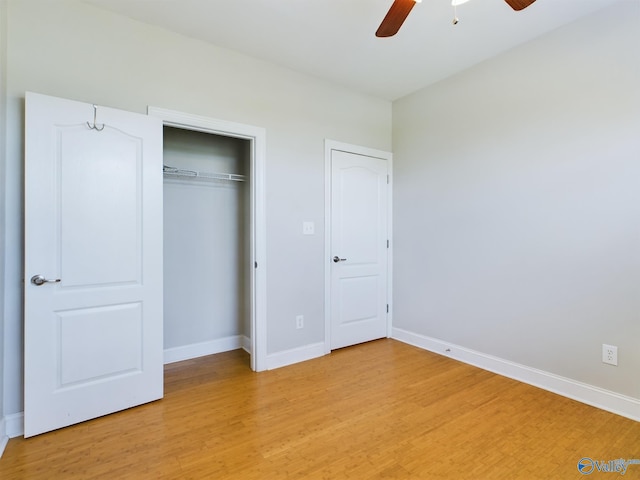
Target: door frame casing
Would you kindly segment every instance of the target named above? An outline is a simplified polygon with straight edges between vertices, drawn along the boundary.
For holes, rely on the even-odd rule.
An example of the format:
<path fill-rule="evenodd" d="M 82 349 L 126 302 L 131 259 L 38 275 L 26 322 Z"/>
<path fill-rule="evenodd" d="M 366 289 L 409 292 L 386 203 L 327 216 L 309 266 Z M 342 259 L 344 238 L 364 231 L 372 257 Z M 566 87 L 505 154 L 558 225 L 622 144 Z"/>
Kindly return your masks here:
<path fill-rule="evenodd" d="M 332 307 L 331 270 L 331 244 L 332 232 L 331 227 L 332 217 L 331 213 L 332 183 L 332 151 L 339 151 L 381 159 L 387 161 L 388 186 L 387 195 L 387 237 L 389 241 L 389 247 L 387 251 L 387 303 L 389 307 L 387 315 L 387 338 L 392 336 L 392 315 L 393 311 L 392 296 L 393 238 L 392 218 L 393 178 L 393 154 L 386 151 L 325 139 L 325 234 L 324 247 L 325 269 L 324 273 L 325 281 L 324 289 L 325 293 L 324 305 L 325 313 L 325 331 L 324 350 L 326 355 L 331 352 L 331 317 Z"/>
<path fill-rule="evenodd" d="M 262 371 L 267 369 L 266 354 L 267 350 L 266 299 L 266 236 L 265 191 L 266 133 L 264 128 L 197 115 L 156 107 L 148 106 L 148 115 L 159 118 L 163 121 L 163 125 L 188 130 L 248 140 L 251 142 L 250 189 L 252 218 L 251 223 L 251 258 L 250 263 L 256 267 L 252 269 L 251 318 L 251 368 L 255 371 Z"/>

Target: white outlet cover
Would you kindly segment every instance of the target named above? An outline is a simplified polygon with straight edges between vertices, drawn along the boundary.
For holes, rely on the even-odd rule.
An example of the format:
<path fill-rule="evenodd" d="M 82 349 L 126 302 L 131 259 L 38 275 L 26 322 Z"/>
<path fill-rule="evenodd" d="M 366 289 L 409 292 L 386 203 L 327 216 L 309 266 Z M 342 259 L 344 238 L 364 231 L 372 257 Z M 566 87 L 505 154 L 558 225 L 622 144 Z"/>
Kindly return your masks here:
<path fill-rule="evenodd" d="M 604 363 L 616 366 L 618 365 L 618 350 L 617 346 L 610 345 L 606 344 L 602 344 L 602 359 L 603 363 Z"/>

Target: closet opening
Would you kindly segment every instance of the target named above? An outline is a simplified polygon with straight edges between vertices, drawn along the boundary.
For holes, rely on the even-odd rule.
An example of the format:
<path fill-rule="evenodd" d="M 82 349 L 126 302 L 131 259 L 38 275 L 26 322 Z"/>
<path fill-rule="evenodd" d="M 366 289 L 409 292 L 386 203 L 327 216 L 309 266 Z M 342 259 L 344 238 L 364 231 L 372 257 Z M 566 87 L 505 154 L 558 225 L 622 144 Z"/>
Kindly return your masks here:
<path fill-rule="evenodd" d="M 251 352 L 251 266 L 250 152 L 251 140 L 165 126 L 163 131 L 164 215 L 164 335 L 165 361 L 174 361 L 241 348 Z"/>
<path fill-rule="evenodd" d="M 266 133 L 263 128 L 149 106 L 148 114 L 163 121 L 163 140 L 164 300 L 164 364 L 242 348 L 250 354 L 252 371 L 267 370 L 266 341 L 266 229 L 264 201 L 264 181 Z"/>

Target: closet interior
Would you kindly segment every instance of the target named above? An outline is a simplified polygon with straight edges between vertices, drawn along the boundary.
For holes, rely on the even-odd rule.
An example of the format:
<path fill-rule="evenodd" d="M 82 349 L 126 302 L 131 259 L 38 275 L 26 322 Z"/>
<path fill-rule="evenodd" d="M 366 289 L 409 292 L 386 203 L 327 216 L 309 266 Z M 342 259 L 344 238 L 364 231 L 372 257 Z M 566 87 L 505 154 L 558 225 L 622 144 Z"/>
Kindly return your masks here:
<path fill-rule="evenodd" d="M 238 348 L 250 350 L 251 320 L 251 203 L 250 186 L 251 140 L 164 126 L 164 338 L 165 362 L 176 361 Z"/>

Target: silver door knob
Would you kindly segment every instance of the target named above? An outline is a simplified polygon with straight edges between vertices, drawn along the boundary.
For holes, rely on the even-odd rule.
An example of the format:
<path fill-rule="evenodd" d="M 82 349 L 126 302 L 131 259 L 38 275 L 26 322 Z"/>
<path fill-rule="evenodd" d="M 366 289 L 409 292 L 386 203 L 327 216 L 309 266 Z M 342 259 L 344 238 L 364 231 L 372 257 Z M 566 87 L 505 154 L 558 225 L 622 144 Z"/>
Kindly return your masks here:
<path fill-rule="evenodd" d="M 30 282 L 35 285 L 37 286 L 41 286 L 45 284 L 46 283 L 57 283 L 61 281 L 61 279 L 50 280 L 45 278 L 43 275 L 36 275 L 32 277 L 31 276 Z"/>
<path fill-rule="evenodd" d="M 337 263 L 341 261 L 345 261 L 348 259 L 344 258 L 341 258 L 337 256 L 334 256 L 333 258 L 333 262 Z"/>

